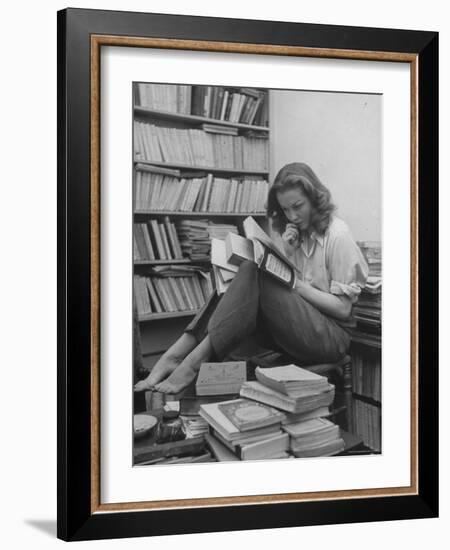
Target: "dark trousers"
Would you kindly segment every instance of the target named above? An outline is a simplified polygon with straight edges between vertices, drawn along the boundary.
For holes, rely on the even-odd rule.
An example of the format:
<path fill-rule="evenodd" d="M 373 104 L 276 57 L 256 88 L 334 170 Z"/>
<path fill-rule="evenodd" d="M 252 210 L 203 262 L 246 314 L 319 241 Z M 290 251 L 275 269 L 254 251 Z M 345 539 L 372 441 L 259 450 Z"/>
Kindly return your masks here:
<path fill-rule="evenodd" d="M 264 348 L 282 352 L 295 359 L 299 364 L 308 365 L 337 361 L 347 352 L 350 344 L 350 335 L 332 319 L 322 313 L 303 298 L 295 291 L 284 286 L 265 273 L 259 270 L 255 263 L 244 260 L 226 293 L 221 298 L 214 293 L 209 300 L 185 330 L 201 341 L 208 333 L 217 360 L 224 360 L 247 339 L 253 337 L 258 344 Z"/>

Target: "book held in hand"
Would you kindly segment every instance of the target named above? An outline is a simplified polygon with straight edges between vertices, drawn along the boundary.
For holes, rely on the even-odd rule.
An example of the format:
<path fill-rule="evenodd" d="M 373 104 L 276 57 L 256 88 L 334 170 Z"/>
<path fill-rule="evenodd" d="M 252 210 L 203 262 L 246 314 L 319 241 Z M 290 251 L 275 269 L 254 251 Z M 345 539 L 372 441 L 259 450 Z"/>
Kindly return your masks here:
<path fill-rule="evenodd" d="M 219 404 L 219 410 L 241 431 L 245 431 L 279 423 L 285 420 L 285 415 L 279 411 L 273 408 L 260 403 L 244 399 L 239 399 Z"/>
<path fill-rule="evenodd" d="M 250 215 L 243 222 L 245 237 L 230 233 L 226 236 L 225 245 L 221 243 L 214 246 L 214 254 L 212 260 L 213 265 L 233 273 L 243 260 L 248 260 L 257 264 L 260 270 L 264 271 L 284 285 L 294 288 L 298 271 L 294 264 L 286 257 L 284 253 L 262 229 Z M 221 281 L 216 280 L 216 288 L 219 293 L 225 292 L 227 286 Z"/>

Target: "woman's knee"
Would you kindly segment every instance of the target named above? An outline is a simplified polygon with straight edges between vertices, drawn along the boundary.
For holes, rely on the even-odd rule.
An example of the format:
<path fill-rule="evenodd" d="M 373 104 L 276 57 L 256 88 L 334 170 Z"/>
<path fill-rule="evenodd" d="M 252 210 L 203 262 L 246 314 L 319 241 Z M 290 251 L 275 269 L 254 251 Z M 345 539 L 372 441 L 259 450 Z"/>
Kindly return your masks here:
<path fill-rule="evenodd" d="M 256 263 L 252 261 L 248 260 L 243 260 L 240 265 L 239 267 L 239 271 L 238 272 L 239 278 L 249 278 L 254 279 L 257 277 L 258 273 L 258 267 Z"/>
<path fill-rule="evenodd" d="M 250 272 L 255 272 L 259 269 L 256 263 L 250 260 L 244 259 L 240 264 L 239 268 L 239 272 L 243 271 L 245 272 L 249 271 Z"/>

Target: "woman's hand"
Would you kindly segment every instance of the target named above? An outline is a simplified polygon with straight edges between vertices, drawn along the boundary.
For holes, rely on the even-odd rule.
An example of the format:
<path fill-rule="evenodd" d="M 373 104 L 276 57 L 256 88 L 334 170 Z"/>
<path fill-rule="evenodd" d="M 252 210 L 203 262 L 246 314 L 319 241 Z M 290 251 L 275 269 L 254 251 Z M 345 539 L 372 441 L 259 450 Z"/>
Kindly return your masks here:
<path fill-rule="evenodd" d="M 300 238 L 300 234 L 298 229 L 294 223 L 288 223 L 283 234 L 281 236 L 285 249 L 286 255 L 291 255 L 294 251 L 299 245 Z"/>

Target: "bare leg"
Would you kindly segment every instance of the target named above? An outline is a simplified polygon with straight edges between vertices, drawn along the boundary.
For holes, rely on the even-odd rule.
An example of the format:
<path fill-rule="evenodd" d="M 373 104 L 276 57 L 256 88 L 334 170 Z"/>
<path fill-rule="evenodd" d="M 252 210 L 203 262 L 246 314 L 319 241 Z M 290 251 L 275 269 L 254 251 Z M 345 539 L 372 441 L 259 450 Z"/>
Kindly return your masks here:
<path fill-rule="evenodd" d="M 167 393 L 177 393 L 189 385 L 196 376 L 202 362 L 207 361 L 212 356 L 213 350 L 209 336 L 208 334 L 196 348 L 192 351 L 170 375 L 167 379 L 158 384 L 156 384 L 155 389 L 160 392 Z"/>
<path fill-rule="evenodd" d="M 153 389 L 155 385 L 171 375 L 181 364 L 187 355 L 196 347 L 198 342 L 192 334 L 184 332 L 181 336 L 161 357 L 155 365 L 147 378 L 136 383 L 133 390 L 137 392 Z"/>

